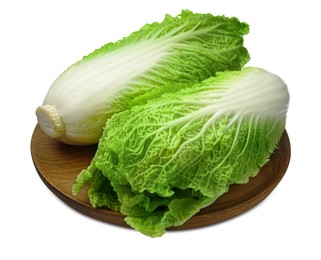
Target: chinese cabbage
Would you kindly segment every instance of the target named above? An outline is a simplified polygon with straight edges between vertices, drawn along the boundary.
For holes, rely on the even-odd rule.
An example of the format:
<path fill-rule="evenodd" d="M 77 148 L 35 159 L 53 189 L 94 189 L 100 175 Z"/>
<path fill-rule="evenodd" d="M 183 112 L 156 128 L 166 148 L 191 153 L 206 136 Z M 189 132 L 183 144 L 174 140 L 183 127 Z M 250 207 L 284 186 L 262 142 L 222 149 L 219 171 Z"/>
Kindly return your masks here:
<path fill-rule="evenodd" d="M 151 98 L 159 97 L 162 93 L 175 91 L 179 88 L 185 88 L 214 75 L 217 71 L 232 70 L 240 70 L 249 59 L 249 55 L 243 44 L 243 36 L 249 32 L 249 26 L 245 23 L 241 23 L 236 17 L 228 18 L 224 16 L 214 16 L 210 14 L 198 14 L 184 9 L 181 14 L 175 17 L 167 15 L 161 23 L 155 22 L 144 26 L 139 30 L 116 42 L 106 44 L 70 67 L 59 76 L 50 87 L 42 105 L 36 111 L 39 125 L 48 136 L 69 144 L 78 145 L 86 145 L 98 142 L 107 119 L 116 113 L 130 108 L 133 104 L 132 100 L 144 94 L 145 99 L 136 99 L 137 104 L 142 104 Z"/>
<path fill-rule="evenodd" d="M 284 130 L 289 100 L 289 94 L 285 82 L 276 75 L 259 68 L 249 67 L 239 71 L 230 71 L 222 72 L 190 88 L 171 93 L 164 94 L 159 98 L 151 100 L 147 104 L 134 106 L 129 110 L 114 115 L 107 122 L 95 156 L 89 167 L 80 173 L 73 187 L 73 193 L 77 194 L 85 184 L 89 184 L 89 198 L 94 207 L 105 206 L 123 213 L 128 224 L 144 234 L 153 237 L 162 236 L 169 227 L 181 225 L 201 209 L 212 203 L 229 189 L 231 184 L 240 184 L 248 182 L 249 178 L 255 176 L 266 162 L 277 145 Z"/>

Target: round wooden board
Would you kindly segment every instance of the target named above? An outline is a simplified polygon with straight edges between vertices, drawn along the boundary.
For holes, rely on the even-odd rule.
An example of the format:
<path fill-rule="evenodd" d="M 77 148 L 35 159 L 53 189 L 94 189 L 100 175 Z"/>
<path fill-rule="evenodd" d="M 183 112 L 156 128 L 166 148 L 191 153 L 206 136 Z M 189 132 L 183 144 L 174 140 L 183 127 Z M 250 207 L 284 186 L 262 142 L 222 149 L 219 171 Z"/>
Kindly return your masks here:
<path fill-rule="evenodd" d="M 31 143 L 31 153 L 34 164 L 39 175 L 47 187 L 59 198 L 73 208 L 82 213 L 93 218 L 117 225 L 128 226 L 124 219 L 124 215 L 105 208 L 93 208 L 89 202 L 86 189 L 76 196 L 71 195 L 71 187 L 80 171 L 89 165 L 93 157 L 97 147 L 96 145 L 88 146 L 72 146 L 61 143 L 46 136 L 37 124 L 33 133 Z M 181 226 L 171 229 L 187 229 L 205 226 L 226 220 L 238 215 L 252 208 L 266 198 L 280 182 L 286 171 L 290 160 L 291 151 L 289 138 L 286 131 L 285 131 L 277 148 L 271 156 L 271 160 L 262 168 L 257 176 L 250 179 L 248 183 L 240 185 L 231 185 L 229 191 L 223 195 L 211 205 L 203 209 Z"/>

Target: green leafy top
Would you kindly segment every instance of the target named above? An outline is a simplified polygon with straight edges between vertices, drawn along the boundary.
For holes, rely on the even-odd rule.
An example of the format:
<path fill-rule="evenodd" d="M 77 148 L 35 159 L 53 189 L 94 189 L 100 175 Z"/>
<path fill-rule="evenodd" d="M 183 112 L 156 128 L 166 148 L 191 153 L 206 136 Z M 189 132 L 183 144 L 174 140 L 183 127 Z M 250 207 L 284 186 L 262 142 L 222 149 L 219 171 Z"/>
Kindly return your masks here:
<path fill-rule="evenodd" d="M 249 25 L 245 23 L 241 23 L 236 17 L 229 18 L 224 16 L 214 16 L 211 14 L 202 14 L 194 13 L 188 10 L 182 10 L 181 14 L 175 17 L 167 14 L 161 23 L 155 22 L 144 25 L 141 29 L 118 41 L 108 43 L 97 49 L 88 55 L 84 56 L 80 62 L 84 62 L 103 55 L 129 45 L 133 45 L 142 42 L 149 41 L 153 41 L 157 39 L 164 39 L 164 41 L 171 39 L 176 42 L 180 38 L 183 40 L 190 41 L 207 48 L 209 43 L 214 47 L 217 53 L 221 51 L 227 51 L 231 48 L 240 48 L 239 52 L 241 55 L 232 59 L 233 63 L 234 69 L 238 70 L 242 68 L 249 59 L 249 54 L 243 46 L 243 41 L 242 36 L 249 34 Z M 204 41 L 198 41 L 204 38 Z M 211 52 L 209 49 L 207 52 Z"/>

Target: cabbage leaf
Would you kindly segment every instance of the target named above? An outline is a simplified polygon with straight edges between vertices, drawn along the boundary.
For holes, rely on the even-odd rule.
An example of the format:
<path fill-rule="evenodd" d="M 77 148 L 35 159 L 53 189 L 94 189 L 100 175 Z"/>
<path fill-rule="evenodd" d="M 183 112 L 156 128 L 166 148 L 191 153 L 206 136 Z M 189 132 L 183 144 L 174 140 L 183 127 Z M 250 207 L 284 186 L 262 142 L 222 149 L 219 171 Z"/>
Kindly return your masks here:
<path fill-rule="evenodd" d="M 141 104 L 164 93 L 173 92 L 180 88 L 186 88 L 215 74 L 217 71 L 232 70 L 240 70 L 249 60 L 249 54 L 243 43 L 243 36 L 249 32 L 248 24 L 241 22 L 236 17 L 214 16 L 210 14 L 202 14 L 194 13 L 188 10 L 183 10 L 180 15 L 174 17 L 168 14 L 163 21 L 144 25 L 141 29 L 132 33 L 116 42 L 107 43 L 67 69 L 53 82 L 42 104 L 54 107 L 54 114 L 59 115 L 58 119 L 49 119 L 38 116 L 38 120 L 42 128 L 48 135 L 66 143 L 79 145 L 97 143 L 102 133 L 106 120 L 116 113 L 128 109 L 135 104 Z M 60 131 L 56 131 L 55 125 L 48 124 L 48 121 L 59 120 L 64 129 Z M 133 103 L 133 99 L 141 95 L 145 96 Z"/>
<path fill-rule="evenodd" d="M 190 88 L 166 94 L 143 105 L 134 106 L 129 110 L 117 114 L 107 121 L 102 138 L 100 139 L 97 152 L 90 166 L 80 173 L 73 187 L 73 193 L 77 194 L 85 184 L 89 183 L 89 198 L 94 207 L 104 206 L 123 213 L 128 224 L 145 235 L 155 237 L 163 235 L 168 227 L 181 225 L 201 209 L 212 203 L 229 189 L 231 184 L 240 184 L 248 182 L 249 178 L 255 176 L 266 162 L 277 145 L 284 130 L 289 100 L 287 87 L 283 80 L 276 75 L 259 68 L 248 67 L 240 71 L 230 71 L 222 72 Z"/>

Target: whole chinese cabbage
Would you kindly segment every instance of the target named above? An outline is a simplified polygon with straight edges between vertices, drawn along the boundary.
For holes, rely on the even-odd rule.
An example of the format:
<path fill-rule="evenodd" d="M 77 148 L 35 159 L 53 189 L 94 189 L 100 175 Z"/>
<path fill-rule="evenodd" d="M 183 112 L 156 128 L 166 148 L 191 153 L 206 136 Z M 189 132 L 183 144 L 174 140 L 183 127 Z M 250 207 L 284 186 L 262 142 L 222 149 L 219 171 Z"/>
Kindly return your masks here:
<path fill-rule="evenodd" d="M 207 206 L 228 190 L 230 185 L 246 183 L 250 177 L 255 176 L 259 170 L 269 159 L 270 155 L 277 145 L 284 130 L 289 99 L 287 87 L 283 80 L 274 74 L 258 68 L 249 67 L 239 71 L 225 71 L 189 88 L 173 93 L 166 94 L 143 105 L 135 106 L 131 109 L 117 114 L 108 120 L 96 154 L 90 166 L 80 173 L 73 187 L 75 195 L 85 183 L 89 183 L 89 198 L 94 207 L 105 206 L 123 213 L 128 224 L 145 235 L 155 237 L 163 235 L 166 228 L 181 225 L 195 214 L 202 208 Z"/>
<path fill-rule="evenodd" d="M 240 22 L 236 17 L 214 16 L 210 14 L 198 14 L 184 9 L 179 16 L 166 15 L 164 20 L 160 23 L 156 22 L 144 25 L 141 29 L 118 41 L 109 43 L 96 50 L 65 70 L 53 83 L 47 93 L 42 105 L 37 108 L 36 113 L 39 125 L 48 136 L 69 144 L 82 145 L 97 143 L 102 134 L 106 120 L 116 113 L 128 109 L 133 105 L 132 99 L 144 94 L 146 99 L 140 99 L 140 104 L 163 93 L 177 91 L 176 87 L 187 88 L 202 80 L 215 75 L 216 71 L 233 70 L 239 70 L 249 61 L 249 55 L 247 50 L 243 45 L 243 36 L 247 34 L 249 30 L 248 24 Z M 179 82 L 183 84 L 172 85 Z"/>

